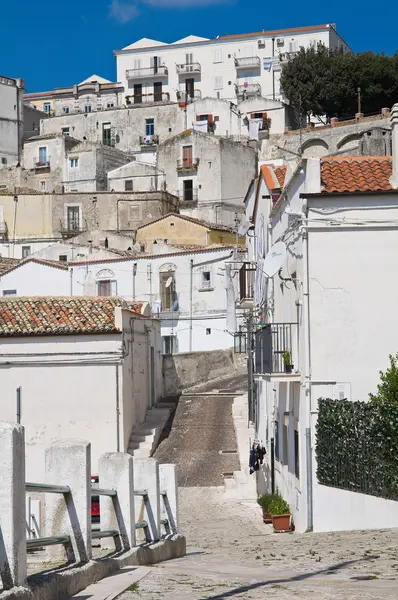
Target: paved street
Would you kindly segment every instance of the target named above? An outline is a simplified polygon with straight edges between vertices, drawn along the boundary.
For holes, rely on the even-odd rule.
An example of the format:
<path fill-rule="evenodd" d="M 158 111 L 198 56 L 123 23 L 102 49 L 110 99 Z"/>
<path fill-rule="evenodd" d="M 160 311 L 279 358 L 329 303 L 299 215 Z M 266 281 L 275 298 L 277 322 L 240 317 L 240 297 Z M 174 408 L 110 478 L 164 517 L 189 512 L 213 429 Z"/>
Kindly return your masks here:
<path fill-rule="evenodd" d="M 136 590 L 124 593 L 119 600 L 211 600 L 233 598 L 240 600 L 264 600 L 268 599 L 286 600 L 314 598 L 318 600 L 367 600 L 396 599 L 398 595 L 398 530 L 372 532 L 321 534 L 273 534 L 270 527 L 262 524 L 259 509 L 253 504 L 237 504 L 233 501 L 224 502 L 220 488 L 183 488 L 181 492 L 181 506 L 182 528 L 188 539 L 188 554 L 185 558 L 158 565 L 139 583 Z"/>

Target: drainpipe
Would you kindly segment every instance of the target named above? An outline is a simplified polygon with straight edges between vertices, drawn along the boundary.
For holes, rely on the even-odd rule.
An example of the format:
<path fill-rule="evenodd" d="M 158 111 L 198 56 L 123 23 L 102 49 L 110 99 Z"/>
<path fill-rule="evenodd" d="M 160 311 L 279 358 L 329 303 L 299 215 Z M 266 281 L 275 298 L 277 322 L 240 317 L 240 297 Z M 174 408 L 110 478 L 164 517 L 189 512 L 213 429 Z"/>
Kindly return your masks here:
<path fill-rule="evenodd" d="M 271 67 L 272 65 L 272 97 L 274 101 L 275 99 L 275 72 L 272 63 Z M 272 58 L 274 58 L 275 54 L 275 39 L 273 36 L 272 41 Z"/>
<path fill-rule="evenodd" d="M 193 328 L 193 259 L 191 259 L 190 262 L 190 303 L 189 307 L 190 313 L 189 337 L 189 351 L 192 352 L 192 348 Z"/>
<path fill-rule="evenodd" d="M 116 385 L 116 440 L 117 452 L 120 452 L 120 402 L 119 379 L 119 365 L 115 365 Z"/>
<path fill-rule="evenodd" d="M 70 296 L 73 296 L 73 267 L 71 267 L 70 270 Z"/>
<path fill-rule="evenodd" d="M 133 266 L 133 300 L 137 299 L 136 298 L 136 279 L 137 267 L 137 263 L 134 263 Z"/>

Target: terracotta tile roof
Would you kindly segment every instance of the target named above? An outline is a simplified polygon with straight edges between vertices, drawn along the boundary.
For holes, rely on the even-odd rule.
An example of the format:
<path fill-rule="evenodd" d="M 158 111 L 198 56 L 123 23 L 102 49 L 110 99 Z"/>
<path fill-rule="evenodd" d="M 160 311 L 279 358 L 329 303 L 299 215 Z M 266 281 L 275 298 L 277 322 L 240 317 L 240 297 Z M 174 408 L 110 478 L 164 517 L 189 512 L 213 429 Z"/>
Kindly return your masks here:
<path fill-rule="evenodd" d="M 59 335 L 116 333 L 120 331 L 115 324 L 115 307 L 122 306 L 139 314 L 143 305 L 133 302 L 124 302 L 122 298 L 112 297 L 15 297 L 13 298 L 0 298 L 0 337 Z"/>
<path fill-rule="evenodd" d="M 271 191 L 281 189 L 283 188 L 287 169 L 287 167 L 283 165 L 279 167 L 275 167 L 274 165 L 270 164 L 265 164 L 261 166 L 261 172 L 264 178 L 266 184 L 270 192 Z"/>
<path fill-rule="evenodd" d="M 16 259 L 3 257 L 0 257 L 0 276 L 7 272 L 19 264 L 21 261 L 20 259 Z"/>
<path fill-rule="evenodd" d="M 279 182 L 281 188 L 285 187 L 284 186 L 287 169 L 287 167 L 286 166 L 283 166 L 279 167 L 275 167 L 274 171 Z"/>
<path fill-rule="evenodd" d="M 278 35 L 286 33 L 297 33 L 303 31 L 313 31 L 315 30 L 333 28 L 327 24 L 321 24 L 323 25 L 306 26 L 294 28 L 281 29 L 277 30 L 272 30 L 250 33 L 238 34 L 221 36 L 217 39 L 230 39 L 246 37 L 258 37 L 270 35 Z"/>
<path fill-rule="evenodd" d="M 362 157 L 354 156 L 345 156 L 341 157 L 330 157 L 321 159 L 321 184 L 323 193 L 338 193 L 353 192 L 380 191 L 393 190 L 389 180 L 392 175 L 392 161 L 391 157 L 381 156 L 366 156 Z"/>
<path fill-rule="evenodd" d="M 142 230 L 155 223 L 170 217 L 174 219 L 182 219 L 193 223 L 208 229 L 220 230 L 225 231 L 231 232 L 235 231 L 230 227 L 222 224 L 217 224 L 193 218 L 186 215 L 175 213 L 169 213 L 167 214 L 152 220 L 138 227 L 137 230 Z"/>

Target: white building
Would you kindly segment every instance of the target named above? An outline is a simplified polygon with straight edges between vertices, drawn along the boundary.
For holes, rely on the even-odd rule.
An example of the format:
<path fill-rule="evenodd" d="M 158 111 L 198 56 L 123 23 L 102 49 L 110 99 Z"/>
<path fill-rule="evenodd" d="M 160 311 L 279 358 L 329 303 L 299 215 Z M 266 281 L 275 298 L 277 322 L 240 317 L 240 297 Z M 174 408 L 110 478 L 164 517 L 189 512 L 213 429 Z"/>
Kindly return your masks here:
<path fill-rule="evenodd" d="M 166 93 L 173 100 L 184 102 L 207 97 L 214 97 L 236 101 L 258 96 L 274 99 L 281 99 L 281 93 L 279 84 L 281 68 L 284 62 L 301 47 L 307 48 L 320 42 L 331 48 L 348 48 L 336 31 L 335 24 L 314 26 L 223 36 L 212 39 L 191 35 L 170 44 L 146 38 L 141 39 L 115 52 L 117 63 L 117 79 L 123 84 L 124 94 L 133 103 L 140 103 L 144 95 L 149 94 L 159 98 Z"/>
<path fill-rule="evenodd" d="M 319 483 L 317 475 L 316 446 L 318 399 L 325 398 L 367 401 L 370 393 L 375 393 L 380 380 L 379 371 L 389 367 L 389 354 L 397 353 L 396 332 L 398 325 L 395 282 L 396 259 L 398 203 L 398 104 L 392 110 L 393 156 L 330 157 L 305 159 L 300 163 L 290 179 L 273 199 L 273 166 L 247 199 L 247 215 L 253 222 L 256 243 L 249 252 L 258 265 L 254 290 L 254 314 L 263 318 L 265 326 L 256 330 L 254 368 L 257 391 L 256 436 L 266 442 L 270 457 L 274 443 L 274 470 L 261 473 L 258 481 L 260 492 L 274 484 L 290 504 L 296 530 L 301 532 L 311 528 L 318 531 L 393 527 L 398 525 L 398 503 L 390 500 Z M 263 261 L 271 246 L 278 242 L 285 242 L 286 258 L 275 266 L 273 278 L 265 276 L 269 265 Z M 283 352 L 290 352 L 293 373 L 286 372 Z"/>
<path fill-rule="evenodd" d="M 33 258 L 24 261 L 0 276 L 0 295 L 35 296 L 49 295 L 96 296 L 118 296 L 128 299 L 139 299 L 150 304 L 153 314 L 158 316 L 161 323 L 162 349 L 163 353 L 213 350 L 230 348 L 234 345 L 235 313 L 233 302 L 227 303 L 227 281 L 225 268 L 228 263 L 234 264 L 234 247 L 220 244 L 204 249 L 180 249 L 157 244 L 159 254 L 139 255 L 135 257 L 81 260 L 64 264 Z M 232 283 L 237 287 L 237 271 L 233 271 Z"/>
<path fill-rule="evenodd" d="M 87 439 L 91 441 L 93 466 L 104 452 L 127 452 L 129 440 L 134 426 L 144 421 L 146 412 L 162 397 L 162 360 L 160 350 L 159 322 L 141 315 L 141 305 L 136 303 L 124 303 L 118 298 L 87 298 L 41 297 L 35 298 L 0 299 L 0 336 L 2 351 L 0 362 L 1 410 L 3 420 L 17 422 L 17 392 L 20 398 L 20 420 L 25 429 L 27 478 L 41 482 L 44 478 L 44 451 L 53 441 L 63 438 Z"/>
<path fill-rule="evenodd" d="M 0 168 L 3 167 L 16 165 L 21 159 L 24 116 L 24 107 L 23 103 L 24 83 L 22 79 L 16 79 L 5 77 L 0 75 Z"/>

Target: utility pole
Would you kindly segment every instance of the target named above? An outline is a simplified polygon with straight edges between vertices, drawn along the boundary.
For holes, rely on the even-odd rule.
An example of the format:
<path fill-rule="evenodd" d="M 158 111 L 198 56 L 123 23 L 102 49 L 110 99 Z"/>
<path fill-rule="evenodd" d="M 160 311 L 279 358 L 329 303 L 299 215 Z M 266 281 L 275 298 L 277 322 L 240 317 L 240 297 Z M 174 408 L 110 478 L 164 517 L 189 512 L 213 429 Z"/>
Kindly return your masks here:
<path fill-rule="evenodd" d="M 361 112 L 361 88 L 359 87 L 357 88 L 358 98 L 358 109 L 357 111 L 359 115 Z"/>

